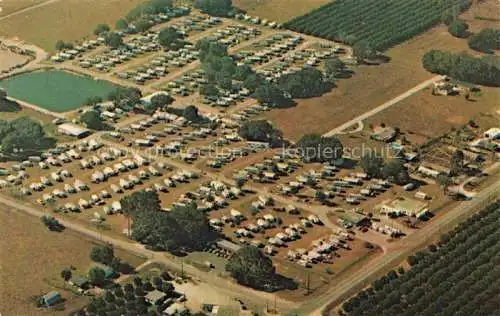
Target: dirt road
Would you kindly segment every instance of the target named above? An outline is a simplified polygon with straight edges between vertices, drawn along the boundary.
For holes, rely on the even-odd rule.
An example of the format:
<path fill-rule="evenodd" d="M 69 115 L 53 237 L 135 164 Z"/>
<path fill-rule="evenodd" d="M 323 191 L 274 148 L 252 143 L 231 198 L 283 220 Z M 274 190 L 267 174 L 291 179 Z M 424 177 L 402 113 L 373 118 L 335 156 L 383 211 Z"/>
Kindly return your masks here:
<path fill-rule="evenodd" d="M 420 91 L 424 89 L 435 82 L 442 80 L 442 76 L 437 76 L 425 81 L 402 94 L 387 102 L 369 111 L 364 113 L 353 119 L 331 130 L 322 136 L 327 137 L 342 133 L 343 131 L 352 126 L 360 123 L 364 120 L 386 109 L 391 107 L 401 101 Z"/>

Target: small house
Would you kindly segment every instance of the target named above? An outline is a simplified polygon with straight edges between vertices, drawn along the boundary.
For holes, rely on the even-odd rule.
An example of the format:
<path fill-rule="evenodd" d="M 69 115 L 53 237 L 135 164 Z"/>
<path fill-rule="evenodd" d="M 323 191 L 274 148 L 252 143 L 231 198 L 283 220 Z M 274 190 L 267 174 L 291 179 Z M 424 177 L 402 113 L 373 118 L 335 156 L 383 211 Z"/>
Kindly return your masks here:
<path fill-rule="evenodd" d="M 165 293 L 158 290 L 153 290 L 145 295 L 145 300 L 149 303 L 153 305 L 159 305 L 164 301 L 167 296 Z"/>

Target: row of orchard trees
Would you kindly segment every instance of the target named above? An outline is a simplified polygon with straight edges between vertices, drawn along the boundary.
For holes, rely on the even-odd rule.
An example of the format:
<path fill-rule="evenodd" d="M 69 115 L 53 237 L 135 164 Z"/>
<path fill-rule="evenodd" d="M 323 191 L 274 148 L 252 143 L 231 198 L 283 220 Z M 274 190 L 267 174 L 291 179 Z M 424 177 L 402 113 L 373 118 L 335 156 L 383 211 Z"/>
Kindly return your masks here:
<path fill-rule="evenodd" d="M 443 235 L 437 245 L 431 245 L 427 250 L 421 251 L 407 259 L 412 268 L 407 271 L 401 268 L 397 272 L 393 270 L 383 277 L 373 283 L 371 287 L 345 302 L 342 306 L 342 313 L 349 315 L 460 315 L 499 315 L 498 293 L 500 293 L 500 228 L 500 202 L 497 201 L 458 226 L 453 230 Z"/>
<path fill-rule="evenodd" d="M 368 42 L 373 48 L 381 51 L 411 38 L 423 32 L 441 21 L 444 13 L 451 12 L 456 14 L 470 6 L 470 0 L 408 0 L 402 1 L 380 0 L 366 0 L 362 1 L 352 0 L 339 0 L 327 4 L 303 16 L 298 17 L 284 24 L 289 28 L 296 31 L 346 43 L 352 45 L 360 41 Z"/>

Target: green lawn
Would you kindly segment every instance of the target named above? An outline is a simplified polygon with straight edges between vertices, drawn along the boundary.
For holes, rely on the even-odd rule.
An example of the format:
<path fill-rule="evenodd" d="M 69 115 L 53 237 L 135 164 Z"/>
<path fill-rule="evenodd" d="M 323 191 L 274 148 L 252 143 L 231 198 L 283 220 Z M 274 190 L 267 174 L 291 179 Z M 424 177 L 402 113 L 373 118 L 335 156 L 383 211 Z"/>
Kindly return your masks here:
<path fill-rule="evenodd" d="M 99 96 L 105 98 L 110 91 L 114 90 L 117 86 L 107 81 L 97 80 L 84 76 L 62 71 L 50 70 L 22 74 L 0 81 L 0 86 L 6 90 L 9 96 L 41 107 L 54 112 L 64 112 L 73 110 L 79 107 L 90 97 Z"/>

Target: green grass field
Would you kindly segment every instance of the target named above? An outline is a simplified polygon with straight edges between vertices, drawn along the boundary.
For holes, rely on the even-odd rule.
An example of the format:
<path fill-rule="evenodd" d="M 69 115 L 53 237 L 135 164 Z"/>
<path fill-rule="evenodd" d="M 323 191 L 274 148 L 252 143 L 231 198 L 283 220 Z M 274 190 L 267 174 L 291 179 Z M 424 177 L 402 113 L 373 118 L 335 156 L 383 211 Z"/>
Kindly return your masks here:
<path fill-rule="evenodd" d="M 0 81 L 0 86 L 6 90 L 9 96 L 41 107 L 54 112 L 64 112 L 76 109 L 82 105 L 90 97 L 99 96 L 105 98 L 109 92 L 118 87 L 110 82 L 95 80 L 91 78 L 70 73 L 69 72 L 49 70 L 22 74 Z"/>

